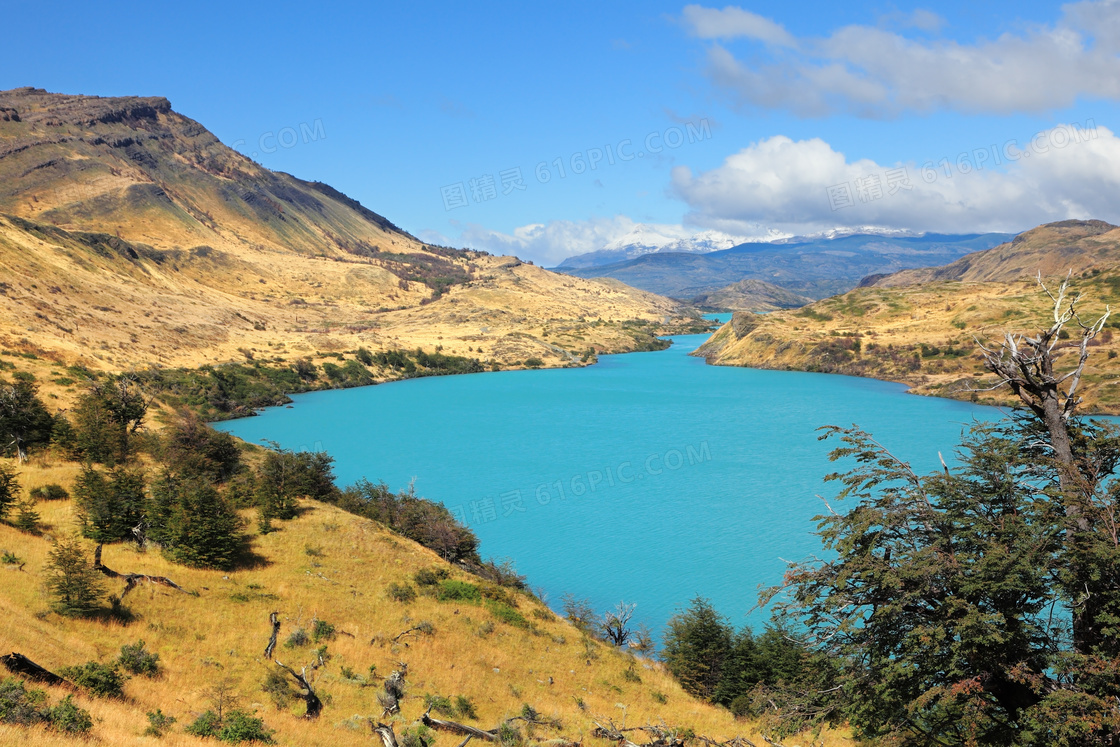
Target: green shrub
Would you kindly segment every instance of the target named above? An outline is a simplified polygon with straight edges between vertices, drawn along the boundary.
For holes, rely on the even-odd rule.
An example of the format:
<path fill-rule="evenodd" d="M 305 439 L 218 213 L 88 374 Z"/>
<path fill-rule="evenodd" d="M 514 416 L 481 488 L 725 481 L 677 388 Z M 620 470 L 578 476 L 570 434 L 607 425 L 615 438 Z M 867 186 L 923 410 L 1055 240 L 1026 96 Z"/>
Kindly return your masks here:
<path fill-rule="evenodd" d="M 239 710 L 233 710 L 224 717 L 216 736 L 221 741 L 232 744 L 238 744 L 244 742 L 258 742 L 266 744 L 273 744 L 273 731 L 269 730 L 261 719 Z"/>
<path fill-rule="evenodd" d="M 0 563 L 11 565 L 17 565 L 23 563 L 20 557 L 9 551 L 5 550 L 0 555 Z"/>
<path fill-rule="evenodd" d="M 208 710 L 203 713 L 193 722 L 185 728 L 185 733 L 202 738 L 216 737 L 221 724 L 221 720 L 212 710 Z"/>
<path fill-rule="evenodd" d="M 71 695 L 67 695 L 63 700 L 48 710 L 46 716 L 53 729 L 66 734 L 78 735 L 87 733 L 92 729 L 93 721 L 89 712 L 74 704 Z"/>
<path fill-rule="evenodd" d="M 148 712 L 147 716 L 149 723 L 143 734 L 146 736 L 160 737 L 176 722 L 176 718 L 163 714 L 161 709 L 157 709 L 156 711 Z"/>
<path fill-rule="evenodd" d="M 503 602 L 493 601 L 487 601 L 487 607 L 496 618 L 501 621 L 514 626 L 527 629 L 529 626 L 528 620 L 516 610 Z"/>
<path fill-rule="evenodd" d="M 315 643 L 325 640 L 333 640 L 336 636 L 336 631 L 335 626 L 328 622 L 316 619 L 313 624 L 312 637 Z"/>
<path fill-rule="evenodd" d="M 288 707 L 292 701 L 293 694 L 288 675 L 279 668 L 269 670 L 262 682 L 261 688 L 270 698 L 277 709 L 282 710 Z"/>
<path fill-rule="evenodd" d="M 45 716 L 40 707 L 46 702 L 46 694 L 43 690 L 27 689 L 25 682 L 14 678 L 6 678 L 0 681 L 0 723 L 27 726 L 45 720 Z"/>
<path fill-rule="evenodd" d="M 386 593 L 389 598 L 402 603 L 409 603 L 416 599 L 417 594 L 414 588 L 409 584 L 400 584 L 393 582 L 386 588 Z"/>
<path fill-rule="evenodd" d="M 311 643 L 311 639 L 305 630 L 301 628 L 296 628 L 289 636 L 285 644 L 285 648 L 294 648 L 306 646 Z"/>
<path fill-rule="evenodd" d="M 123 698 L 123 683 L 127 677 L 119 671 L 116 665 L 107 665 L 92 661 L 82 665 L 67 667 L 60 670 L 61 675 L 74 684 L 95 697 L 112 698 Z"/>
<path fill-rule="evenodd" d="M 462 601 L 476 604 L 481 602 L 482 596 L 478 586 L 474 584 L 453 579 L 447 579 L 440 582 L 436 597 L 441 601 Z"/>
<path fill-rule="evenodd" d="M 524 365 L 531 368 L 538 368 L 544 366 L 544 361 L 537 357 L 531 357 L 525 360 Z"/>
<path fill-rule="evenodd" d="M 31 497 L 37 500 L 63 500 L 67 499 L 71 496 L 68 491 L 60 485 L 52 483 L 34 488 L 30 493 Z"/>
<path fill-rule="evenodd" d="M 459 694 L 455 699 L 455 710 L 458 716 L 465 718 L 477 719 L 478 715 L 474 703 L 467 697 Z"/>
<path fill-rule="evenodd" d="M 425 695 L 425 709 L 447 716 L 452 717 L 457 716 L 455 707 L 451 699 L 445 696 L 430 694 Z"/>
<path fill-rule="evenodd" d="M 448 578 L 450 574 L 447 568 L 438 567 L 436 568 L 427 568 L 418 570 L 414 575 L 413 580 L 417 586 L 434 586 L 438 584 L 443 580 Z"/>
<path fill-rule="evenodd" d="M 435 740 L 435 735 L 430 729 L 422 724 L 417 723 L 412 726 L 404 728 L 401 733 L 400 739 L 398 740 L 400 747 L 431 747 Z"/>
<path fill-rule="evenodd" d="M 151 652 L 146 649 L 144 641 L 141 640 L 134 644 L 127 644 L 121 647 L 121 652 L 116 663 L 125 671 L 133 675 L 138 675 L 153 678 L 158 676 L 160 667 L 159 662 L 159 655 Z"/>

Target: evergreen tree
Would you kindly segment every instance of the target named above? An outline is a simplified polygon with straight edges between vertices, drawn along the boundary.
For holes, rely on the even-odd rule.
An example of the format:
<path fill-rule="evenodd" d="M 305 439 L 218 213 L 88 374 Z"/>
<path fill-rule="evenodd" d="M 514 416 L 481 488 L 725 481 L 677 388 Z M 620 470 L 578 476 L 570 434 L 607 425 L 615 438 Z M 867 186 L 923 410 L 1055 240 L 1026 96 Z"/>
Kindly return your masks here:
<path fill-rule="evenodd" d="M 86 460 L 111 466 L 128 461 L 131 455 L 132 437 L 141 427 L 150 401 L 140 389 L 136 382 L 126 377 L 121 377 L 110 382 L 95 384 L 79 398 L 75 411 L 75 440 L 77 448 Z"/>
<path fill-rule="evenodd" d="M 94 569 L 92 562 L 87 557 L 79 539 L 71 536 L 58 539 L 50 552 L 46 569 L 46 586 L 52 598 L 52 609 L 60 614 L 68 616 L 85 616 L 97 611 L 105 594 L 102 576 Z"/>
<path fill-rule="evenodd" d="M 35 501 L 29 498 L 17 504 L 18 513 L 13 523 L 15 527 L 24 532 L 31 534 L 38 534 L 40 530 L 40 515 L 37 511 Z"/>
<path fill-rule="evenodd" d="M 16 504 L 20 493 L 20 487 L 17 477 L 17 473 L 13 470 L 1 464 L 0 465 L 0 520 L 4 520 L 12 506 Z"/>
<path fill-rule="evenodd" d="M 203 477 L 213 482 L 224 482 L 233 476 L 241 467 L 241 451 L 234 437 L 211 427 L 190 412 L 185 412 L 163 433 L 163 461 L 174 471 L 185 476 Z"/>
<path fill-rule="evenodd" d="M 662 658 L 670 672 L 680 681 L 685 690 L 700 698 L 709 699 L 714 695 L 724 673 L 724 667 L 732 648 L 733 629 L 714 609 L 709 600 L 697 597 L 690 604 L 689 608 L 673 616 L 667 624 Z"/>
<path fill-rule="evenodd" d="M 35 446 L 50 443 L 53 420 L 38 396 L 38 386 L 30 374 L 16 373 L 15 381 L 9 384 L 0 380 L 0 455 L 14 454 L 20 462 L 25 460 L 29 449 Z"/>
<path fill-rule="evenodd" d="M 1063 286 L 1054 299 L 1054 325 L 1036 335 L 1007 335 L 1002 347 L 983 347 L 986 365 L 1018 394 L 1026 408 L 1007 421 L 974 425 L 965 435 L 959 451 L 960 466 L 921 476 L 860 429 L 827 428 L 827 435 L 841 440 L 831 458 L 855 460 L 854 469 L 828 477 L 843 484 L 839 498 L 856 502 L 849 510 L 819 517 L 821 537 L 831 559 L 792 565 L 783 588 L 774 589 L 777 613 L 802 621 L 813 637 L 816 650 L 841 663 L 846 714 L 858 737 L 906 745 L 1116 745 L 1120 728 L 1120 582 L 1120 428 L 1077 418 L 1077 386 L 1090 352 L 1089 342 L 1100 332 L 1107 314 L 1092 325 L 1082 324 Z M 1082 327 L 1079 341 L 1062 328 L 1073 321 Z M 1080 354 L 1059 359 L 1063 346 Z M 1061 373 L 1064 360 L 1074 367 Z"/>
<path fill-rule="evenodd" d="M 153 483 L 147 513 L 149 539 L 159 544 L 170 558 L 185 565 L 226 569 L 231 568 L 246 539 L 241 531 L 242 523 L 236 512 L 210 484 L 196 478 L 186 478 L 170 473 L 166 473 Z"/>
<path fill-rule="evenodd" d="M 114 542 L 131 538 L 133 529 L 144 520 L 145 482 L 142 471 L 118 467 L 111 470 L 108 478 L 88 464 L 83 466 L 82 471 L 74 486 L 74 492 L 83 535 L 100 543 Z"/>

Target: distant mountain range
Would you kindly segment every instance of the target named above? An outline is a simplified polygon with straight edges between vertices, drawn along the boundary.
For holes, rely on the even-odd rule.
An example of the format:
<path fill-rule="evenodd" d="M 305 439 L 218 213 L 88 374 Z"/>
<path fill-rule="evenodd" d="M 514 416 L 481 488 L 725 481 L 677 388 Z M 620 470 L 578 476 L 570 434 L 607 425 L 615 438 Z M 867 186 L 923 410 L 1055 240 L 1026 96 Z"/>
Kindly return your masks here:
<path fill-rule="evenodd" d="M 576 266 L 567 262 L 558 267 L 558 271 L 585 278 L 611 277 L 639 289 L 680 299 L 691 299 L 712 294 L 744 279 L 760 280 L 802 296 L 819 299 L 845 292 L 856 286 L 865 276 L 887 274 L 906 269 L 944 265 L 972 252 L 992 248 L 1011 239 L 1014 234 L 933 234 L 915 235 L 904 232 L 869 232 L 872 228 L 859 233 L 845 233 L 839 230 L 812 237 L 785 238 L 767 242 L 749 242 L 714 251 L 655 251 L 607 264 Z M 608 251 L 625 251 L 624 246 L 571 258 L 575 264 L 600 259 Z"/>
<path fill-rule="evenodd" d="M 585 268 L 612 264 L 622 262 L 652 253 L 707 253 L 727 249 L 747 241 L 747 237 L 735 236 L 712 230 L 684 236 L 672 227 L 643 224 L 638 224 L 630 232 L 610 242 L 599 250 L 567 258 L 556 268 L 562 271 L 575 268 Z M 788 235 L 773 232 L 769 238 L 780 239 Z"/>

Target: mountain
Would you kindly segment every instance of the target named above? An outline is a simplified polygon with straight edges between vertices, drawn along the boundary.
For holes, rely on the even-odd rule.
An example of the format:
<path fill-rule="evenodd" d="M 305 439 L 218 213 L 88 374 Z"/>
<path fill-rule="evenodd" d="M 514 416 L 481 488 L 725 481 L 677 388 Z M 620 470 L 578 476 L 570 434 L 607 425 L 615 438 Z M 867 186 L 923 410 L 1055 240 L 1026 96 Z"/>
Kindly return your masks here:
<path fill-rule="evenodd" d="M 1053 292 L 1071 271 L 1071 297 L 1082 294 L 1079 309 L 1085 320 L 1097 320 L 1108 305 L 1120 305 L 1120 228 L 1100 221 L 1063 221 L 1034 228 L 997 247 L 967 255 L 943 267 L 912 270 L 870 278 L 849 293 L 815 302 L 796 311 L 779 311 L 764 315 L 737 313 L 696 352 L 713 364 L 848 374 L 909 383 L 912 392 L 1003 405 L 1015 404 L 1007 392 L 994 390 L 977 351 L 976 338 L 998 345 L 1006 331 L 1032 333 L 1053 323 L 1053 303 L 1037 285 L 1039 274 Z M 1108 325 L 1093 342 L 1081 389 L 1086 411 L 1120 414 L 1120 396 L 1115 359 L 1120 353 L 1120 321 L 1111 316 Z M 1065 350 L 1062 360 L 1070 365 L 1077 351 Z"/>
<path fill-rule="evenodd" d="M 880 287 L 895 287 L 943 281 L 1008 281 L 1033 278 L 1040 272 L 1043 276 L 1059 275 L 1075 268 L 1080 272 L 1120 266 L 1120 227 L 1098 220 L 1068 220 L 1043 225 L 1018 235 L 1012 241 L 989 250 L 970 254 L 945 266 L 911 270 L 865 279 L 865 284 Z"/>
<path fill-rule="evenodd" d="M 611 281 L 588 281 L 550 272 L 515 259 L 425 244 L 331 186 L 268 170 L 226 146 L 200 124 L 174 111 L 166 98 L 70 96 L 27 88 L 0 92 L 0 348 L 48 354 L 93 368 L 116 370 L 153 363 L 184 367 L 256 357 L 275 361 L 365 347 L 372 351 L 420 347 L 512 366 L 536 357 L 546 365 L 569 365 L 584 351 L 627 351 L 650 345 L 654 333 L 665 321 L 685 321 L 680 305 Z"/>
<path fill-rule="evenodd" d="M 797 294 L 817 299 L 844 292 L 856 286 L 865 276 L 947 263 L 973 251 L 991 248 L 1012 238 L 1011 234 L 988 234 L 900 236 L 863 233 L 784 242 L 746 243 L 727 249 L 704 254 L 669 253 L 663 252 L 646 254 L 633 259 L 595 267 L 561 267 L 557 269 L 579 277 L 612 277 L 636 288 L 675 298 L 689 298 L 712 293 L 729 284 L 747 278 L 762 280 Z"/>
<path fill-rule="evenodd" d="M 812 303 L 813 299 L 799 295 L 764 281 L 748 278 L 729 285 L 714 292 L 689 299 L 692 304 L 702 309 L 745 311 L 763 313 L 781 309 L 797 308 Z"/>
<path fill-rule="evenodd" d="M 677 252 L 688 253 L 706 253 L 729 248 L 745 241 L 742 237 L 737 237 L 711 230 L 689 235 L 683 235 L 672 227 L 663 227 L 639 224 L 626 234 L 606 244 L 603 249 L 567 258 L 555 269 L 585 268 L 621 262 L 651 253 Z M 775 233 L 775 237 L 782 236 Z"/>

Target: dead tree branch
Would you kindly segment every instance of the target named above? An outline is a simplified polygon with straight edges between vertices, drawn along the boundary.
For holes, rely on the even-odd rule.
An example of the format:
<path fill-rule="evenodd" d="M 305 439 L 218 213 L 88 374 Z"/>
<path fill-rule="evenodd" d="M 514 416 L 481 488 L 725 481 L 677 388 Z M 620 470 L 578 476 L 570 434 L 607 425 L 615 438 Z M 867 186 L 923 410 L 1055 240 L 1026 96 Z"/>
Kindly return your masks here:
<path fill-rule="evenodd" d="M 383 708 L 383 718 L 400 712 L 399 702 L 404 694 L 404 683 L 407 673 L 408 665 L 402 662 L 399 669 L 392 672 L 386 679 L 383 686 L 385 692 L 378 694 L 378 700 Z"/>
<path fill-rule="evenodd" d="M 383 747 L 398 747 L 398 745 L 392 725 L 387 725 L 379 722 L 375 724 L 371 719 L 370 724 L 371 729 L 376 736 L 381 740 Z"/>
<path fill-rule="evenodd" d="M 467 736 L 468 738 L 476 738 L 488 741 L 498 741 L 498 730 L 488 731 L 451 721 L 430 717 L 430 709 L 421 716 L 421 722 L 426 726 L 433 729 Z"/>
<path fill-rule="evenodd" d="M 118 598 L 122 600 L 133 588 L 142 583 L 166 586 L 187 594 L 196 595 L 195 593 L 186 590 L 166 577 L 134 573 L 121 573 L 113 570 L 104 565 L 101 560 L 103 545 L 99 544 L 94 552 L 94 569 L 111 578 L 123 579 L 126 585 Z"/>
<path fill-rule="evenodd" d="M 274 611 L 270 615 L 271 632 L 269 640 L 264 653 L 265 659 L 271 659 L 276 645 L 281 623 L 278 616 L 278 613 Z"/>
<path fill-rule="evenodd" d="M 306 711 L 304 718 L 309 720 L 318 718 L 322 711 L 322 703 L 306 678 L 306 672 L 305 668 L 301 673 L 296 673 L 292 668 L 285 665 L 278 660 L 274 660 L 275 664 L 289 673 L 296 681 L 300 688 L 300 694 L 306 705 Z"/>

